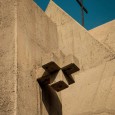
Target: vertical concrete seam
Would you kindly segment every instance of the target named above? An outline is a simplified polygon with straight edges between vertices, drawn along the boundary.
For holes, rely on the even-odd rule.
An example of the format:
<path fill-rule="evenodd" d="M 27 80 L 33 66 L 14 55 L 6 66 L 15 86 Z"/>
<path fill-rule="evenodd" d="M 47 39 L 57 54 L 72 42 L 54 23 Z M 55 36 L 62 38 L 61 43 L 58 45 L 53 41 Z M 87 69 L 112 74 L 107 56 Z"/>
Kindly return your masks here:
<path fill-rule="evenodd" d="M 18 87 L 17 82 L 18 84 L 17 77 L 18 77 L 17 74 L 17 1 L 15 1 L 14 4 L 14 11 L 15 15 L 14 13 L 15 17 L 15 22 L 14 33 L 15 45 L 15 50 L 14 48 L 15 52 L 14 56 L 15 55 L 14 61 L 15 67 L 15 71 L 14 69 L 15 73 L 15 97 L 14 110 L 14 115 L 17 115 L 17 92 L 18 88 L 16 87 Z"/>

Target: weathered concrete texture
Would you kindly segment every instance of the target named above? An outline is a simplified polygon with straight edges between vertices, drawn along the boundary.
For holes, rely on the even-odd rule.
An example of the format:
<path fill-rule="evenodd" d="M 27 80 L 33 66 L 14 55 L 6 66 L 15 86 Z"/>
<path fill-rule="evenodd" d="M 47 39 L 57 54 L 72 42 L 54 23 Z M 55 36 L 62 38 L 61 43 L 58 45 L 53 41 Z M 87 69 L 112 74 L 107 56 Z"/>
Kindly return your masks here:
<path fill-rule="evenodd" d="M 43 105 L 41 104 L 40 97 L 39 86 L 36 80 L 36 77 L 35 70 L 37 66 L 41 66 L 41 56 L 46 52 L 53 51 L 51 50 L 57 49 L 58 45 L 57 44 L 57 31 L 56 26 L 46 15 L 33 1 L 34 0 L 1 0 L 0 3 L 0 115 L 34 115 L 41 114 Z"/>
<path fill-rule="evenodd" d="M 51 22 L 51 21 L 35 3 L 31 0 L 18 0 L 18 12 L 17 19 L 18 24 L 17 27 L 18 39 L 17 43 L 18 49 L 17 53 L 18 53 L 18 78 L 18 109 L 17 111 L 18 115 L 35 115 L 39 114 L 44 111 L 45 111 L 45 109 L 40 111 L 40 110 L 42 107 L 41 103 L 40 98 L 39 86 L 36 80 L 35 73 L 33 69 L 36 69 L 36 65 L 41 66 L 41 56 L 46 52 L 52 51 L 52 50 L 57 48 L 57 40 L 56 36 L 57 32 L 55 24 Z M 38 90 L 38 95 L 37 93 Z"/>
<path fill-rule="evenodd" d="M 61 93 L 62 95 L 62 100 L 63 114 L 66 115 L 91 115 L 103 113 L 107 113 L 107 115 L 114 115 L 115 113 L 115 75 L 115 69 L 114 71 L 115 65 L 115 60 L 111 60 L 113 61 L 106 62 L 106 63 L 96 67 L 88 70 L 84 72 L 82 72 L 75 74 L 74 75 L 76 83 L 72 85 Z"/>
<path fill-rule="evenodd" d="M 71 53 L 73 53 L 78 59 L 80 64 L 80 68 L 83 69 L 87 69 L 96 66 L 101 63 L 111 59 L 112 57 L 113 59 L 113 54 L 110 50 L 106 48 L 94 38 L 81 26 L 73 19 L 60 8 L 52 1 L 51 0 L 46 10 L 46 14 L 51 18 L 54 23 L 56 23 L 58 31 L 58 42 L 60 50 L 61 50 L 67 55 Z"/>
<path fill-rule="evenodd" d="M 0 3 L 0 115 L 96 115 L 115 115 L 115 69 L 114 71 L 115 66 L 114 51 L 106 47 L 90 35 L 88 32 L 56 5 L 51 0 L 46 12 L 47 16 L 32 0 L 1 0 Z M 39 74 L 38 69 L 42 64 L 42 57 L 46 53 L 51 53 L 56 49 L 60 49 L 65 55 L 65 57 L 59 55 L 59 59 L 63 58 L 66 64 L 73 62 L 70 58 L 66 58 L 67 55 L 73 55 L 78 58 L 77 66 L 80 67 L 81 71 L 73 74 L 76 82 L 68 88 L 58 93 L 49 86 L 41 86 L 41 88 L 37 82 L 37 79 Z M 107 39 L 107 44 L 111 45 L 114 50 L 114 45 L 112 43 L 114 32 L 113 33 L 114 25 L 112 31 L 111 30 L 112 36 L 109 33 L 110 40 Z M 53 22 L 49 19 L 52 18 Z M 50 17 L 48 19 L 47 15 Z"/>
<path fill-rule="evenodd" d="M 60 50 L 62 50 L 66 55 L 70 53 L 72 53 L 78 58 L 80 66 L 80 69 L 85 71 L 80 71 L 80 72 L 73 75 L 76 79 L 75 78 L 76 83 L 72 85 L 68 88 L 61 92 L 62 105 L 63 115 L 96 115 L 94 114 L 101 115 L 114 115 L 115 113 L 114 107 L 115 102 L 114 97 L 115 93 L 114 88 L 115 81 L 114 83 L 115 76 L 115 72 L 114 67 L 115 69 L 114 51 L 108 48 L 107 48 L 92 36 L 82 27 L 74 20 L 69 16 L 52 1 L 51 1 L 48 6 L 46 13 L 57 25 L 58 33 L 58 42 Z"/>
<path fill-rule="evenodd" d="M 90 34 L 94 37 L 100 42 L 102 43 L 108 48 L 115 51 L 115 38 L 114 40 L 115 36 L 115 20 L 112 21 L 97 27 L 89 31 Z"/>
<path fill-rule="evenodd" d="M 16 70 L 17 66 L 16 53 L 16 33 L 17 35 L 16 28 L 16 20 L 15 16 L 16 8 L 15 0 L 0 0 L 0 115 L 12 115 L 16 113 L 16 99 L 17 89 L 16 91 L 17 84 L 16 75 L 17 71 Z"/>

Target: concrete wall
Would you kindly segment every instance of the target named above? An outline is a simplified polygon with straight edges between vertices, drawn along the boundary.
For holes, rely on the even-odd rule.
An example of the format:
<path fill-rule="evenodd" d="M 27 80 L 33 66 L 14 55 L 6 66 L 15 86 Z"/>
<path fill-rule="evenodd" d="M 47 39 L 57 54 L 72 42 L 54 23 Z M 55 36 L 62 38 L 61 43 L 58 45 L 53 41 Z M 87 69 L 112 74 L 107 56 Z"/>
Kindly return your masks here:
<path fill-rule="evenodd" d="M 44 53 L 57 49 L 58 45 L 57 44 L 57 31 L 56 26 L 35 3 L 31 0 L 4 0 L 0 1 L 0 40 L 1 38 L 0 47 L 0 115 L 36 115 L 41 114 L 43 107 L 40 100 L 40 95 L 41 95 L 40 91 L 39 86 L 36 80 L 37 79 L 36 75 L 36 71 L 35 71 L 38 66 L 41 66 L 41 57 Z"/>
<path fill-rule="evenodd" d="M 62 105 L 62 109 L 63 115 L 92 115 L 96 114 L 101 115 L 114 115 L 115 113 L 114 106 L 115 108 L 115 101 L 114 97 L 115 93 L 114 88 L 115 80 L 114 82 L 115 76 L 115 72 L 114 68 L 115 64 L 114 55 L 114 51 L 106 47 L 95 38 L 89 34 L 89 32 L 82 27 L 74 20 L 61 9 L 53 2 L 51 1 L 48 6 L 46 10 L 46 14 L 57 24 L 58 34 L 58 41 L 59 47 L 66 55 L 70 53 L 72 53 L 78 58 L 80 65 L 80 72 L 73 74 L 74 77 L 76 82 L 66 89 L 61 92 Z"/>
<path fill-rule="evenodd" d="M 115 38 L 115 31 L 114 33 L 115 29 L 115 20 L 112 21 L 97 27 L 89 31 L 89 33 L 99 41 L 102 43 L 103 43 L 103 46 L 104 44 L 107 48 L 112 50 L 115 51 L 115 41 L 114 36 Z"/>
<path fill-rule="evenodd" d="M 60 8 L 52 1 L 51 1 L 48 6 L 46 10 L 46 14 L 51 18 L 54 23 L 56 23 L 58 31 L 58 42 L 60 50 L 62 50 L 66 55 L 70 53 L 73 53 L 78 59 L 80 64 L 80 68 L 84 70 L 98 65 L 99 64 L 106 61 L 110 59 L 113 55 L 111 51 L 112 50 L 110 50 L 106 48 L 94 38 L 80 25 L 72 18 Z"/>
<path fill-rule="evenodd" d="M 62 90 L 61 96 L 62 94 L 62 101 L 63 115 L 95 115 L 105 113 L 108 115 L 114 115 L 115 113 L 115 97 L 114 99 L 115 93 L 115 72 L 114 68 L 115 64 L 115 60 L 111 61 L 96 67 L 83 72 L 80 72 L 74 75 L 76 83 L 72 85 L 67 89 L 63 91 Z"/>
<path fill-rule="evenodd" d="M 82 27 L 56 5 L 51 1 L 47 9 L 47 16 L 32 0 L 0 0 L 0 40 L 1 38 L 0 47 L 0 115 L 77 115 L 91 115 L 95 114 L 106 115 L 115 115 L 114 105 L 115 107 L 115 98 L 114 100 L 115 92 L 115 82 L 115 72 L 114 68 L 115 68 L 114 52 L 109 49 L 105 47 L 94 38 Z M 36 81 L 39 73 L 37 70 L 41 65 L 41 57 L 46 53 L 51 53 L 54 49 L 58 49 L 62 50 L 65 55 L 72 53 L 78 58 L 80 65 L 81 71 L 73 75 L 75 78 L 76 83 L 72 85 L 68 88 L 60 93 L 56 92 L 48 86 L 46 87 L 40 87 Z M 49 16 L 50 18 L 46 17 Z M 53 21 L 52 23 L 51 18 Z"/>
<path fill-rule="evenodd" d="M 0 0 L 0 115 L 12 115 L 16 113 L 16 105 L 17 85 L 17 62 L 16 58 L 17 56 L 16 51 L 17 53 L 16 42 L 16 33 L 17 35 L 16 26 L 16 7 L 16 1 L 14 0 Z"/>
<path fill-rule="evenodd" d="M 17 32 L 18 41 L 17 39 L 18 47 L 18 57 L 17 61 L 18 65 L 18 114 L 21 115 L 36 115 L 41 112 L 40 110 L 40 106 L 41 102 L 40 101 L 40 97 L 39 86 L 36 80 L 35 73 L 34 75 L 33 69 L 36 69 L 36 66 L 41 66 L 41 57 L 43 53 L 51 51 L 57 48 L 57 32 L 56 27 L 43 12 L 32 0 L 19 0 L 18 3 L 17 24 L 18 22 L 17 29 L 18 34 Z M 38 94 L 37 92 L 38 90 Z"/>

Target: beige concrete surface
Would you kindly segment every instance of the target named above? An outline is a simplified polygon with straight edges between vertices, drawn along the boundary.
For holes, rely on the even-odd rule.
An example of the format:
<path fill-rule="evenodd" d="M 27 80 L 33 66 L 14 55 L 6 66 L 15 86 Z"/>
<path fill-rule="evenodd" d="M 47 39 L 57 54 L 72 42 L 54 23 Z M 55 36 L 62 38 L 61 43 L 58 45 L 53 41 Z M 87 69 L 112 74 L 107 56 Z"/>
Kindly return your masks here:
<path fill-rule="evenodd" d="M 109 22 L 95 28 L 89 31 L 90 34 L 94 37 L 100 42 L 102 43 L 108 48 L 114 51 L 115 51 L 115 38 L 114 40 L 115 36 L 115 20 L 113 20 Z"/>
<path fill-rule="evenodd" d="M 16 42 L 16 33 L 17 35 L 16 28 L 16 8 L 16 1 L 14 0 L 0 0 L 0 115 L 12 115 L 16 114 L 16 106 L 17 88 L 17 78 L 16 80 L 17 74 L 17 60 L 16 58 L 17 56 L 16 51 L 17 53 Z"/>
<path fill-rule="evenodd" d="M 46 14 L 51 18 L 54 23 L 56 23 L 58 31 L 58 41 L 59 49 L 62 50 L 67 56 L 70 53 L 72 53 L 78 58 L 80 66 L 80 68 L 85 69 L 91 68 L 95 66 L 113 58 L 113 54 L 112 51 L 106 48 L 94 38 L 80 25 L 72 18 L 60 8 L 52 1 L 51 0 L 46 10 Z"/>
<path fill-rule="evenodd" d="M 66 55 L 70 53 L 72 53 L 78 58 L 80 66 L 81 71 L 73 75 L 76 79 L 76 83 L 72 85 L 68 88 L 61 92 L 62 103 L 62 107 L 63 115 L 93 115 L 97 114 L 104 115 L 113 115 L 115 114 L 114 109 L 115 108 L 114 103 L 115 105 L 114 96 L 115 92 L 114 91 L 114 80 L 115 72 L 114 68 L 115 64 L 114 57 L 114 51 L 106 46 L 99 42 L 96 38 L 89 34 L 89 32 L 82 27 L 74 20 L 53 2 L 51 1 L 48 6 L 46 10 L 46 14 L 53 20 L 53 22 L 57 24 L 58 34 L 58 43 L 60 50 L 62 50 Z"/>
<path fill-rule="evenodd" d="M 115 93 L 114 87 L 115 81 L 115 69 L 114 71 L 115 65 L 115 60 L 112 60 L 94 68 L 88 70 L 84 72 L 81 72 L 74 74 L 74 76 L 76 83 L 72 85 L 61 93 L 62 97 L 62 101 L 63 113 L 65 115 L 91 115 L 103 113 L 107 113 L 107 115 L 114 115 L 115 113 L 115 97 L 114 99 Z"/>
<path fill-rule="evenodd" d="M 41 104 L 40 99 L 40 94 L 38 84 L 36 81 L 36 78 L 34 73 L 32 76 L 32 72 L 36 67 L 36 65 L 40 66 L 41 62 L 41 58 L 43 53 L 51 51 L 56 48 L 57 48 L 57 43 L 56 34 L 57 32 L 55 24 L 54 25 L 51 21 L 36 4 L 31 0 L 20 0 L 18 4 L 18 15 L 17 19 L 18 25 L 17 24 L 18 39 L 17 44 L 18 42 L 18 63 L 17 61 L 18 65 L 18 110 L 17 110 L 19 115 L 35 115 L 39 113 L 40 114 L 40 104 Z M 37 93 L 38 90 L 38 95 Z M 38 99 L 38 103 L 37 101 Z"/>
<path fill-rule="evenodd" d="M 102 25 L 98 26 L 97 27 L 90 30 L 89 31 L 90 34 L 95 38 L 100 41 L 103 41 L 108 35 L 113 34 L 114 34 L 115 22 L 115 20 L 113 20 L 111 21 L 106 23 Z"/>
<path fill-rule="evenodd" d="M 81 26 L 61 9 L 51 0 L 49 4 L 45 14 L 32 0 L 1 0 L 0 3 L 0 68 L 0 115 L 96 115 L 115 115 L 115 63 L 115 58 L 113 49 L 114 47 L 111 40 L 113 40 L 114 34 L 113 30 L 114 26 L 112 28 L 111 34 L 107 35 L 111 39 L 106 43 L 113 46 L 109 48 L 98 40 L 89 34 L 90 33 Z M 51 53 L 55 50 L 58 50 L 57 53 L 58 57 L 63 60 L 66 64 L 73 62 L 73 58 L 66 58 L 67 55 L 74 55 L 77 59 L 76 65 L 80 67 L 80 71 L 75 73 L 72 75 L 75 79 L 75 83 L 71 85 L 66 89 L 58 93 L 49 86 L 39 86 L 37 79 L 40 74 L 38 70 L 42 65 L 42 56 L 47 53 Z M 58 53 L 61 49 L 62 54 L 64 53 L 65 57 L 58 55 Z"/>
<path fill-rule="evenodd" d="M 18 1 L 10 0 L 1 0 L 0 3 L 0 40 L 1 38 L 0 47 L 0 115 L 35 115 L 39 114 L 46 115 L 45 113 L 45 109 L 43 108 L 42 99 L 40 101 L 40 97 L 39 86 L 36 80 L 35 70 L 37 66 L 40 66 L 41 62 L 41 57 L 43 53 L 51 51 L 55 49 L 57 49 L 58 45 L 57 44 L 57 30 L 55 25 L 46 15 L 33 1 L 34 0 L 16 0 Z M 43 111 L 42 113 L 42 109 L 44 109 Z"/>

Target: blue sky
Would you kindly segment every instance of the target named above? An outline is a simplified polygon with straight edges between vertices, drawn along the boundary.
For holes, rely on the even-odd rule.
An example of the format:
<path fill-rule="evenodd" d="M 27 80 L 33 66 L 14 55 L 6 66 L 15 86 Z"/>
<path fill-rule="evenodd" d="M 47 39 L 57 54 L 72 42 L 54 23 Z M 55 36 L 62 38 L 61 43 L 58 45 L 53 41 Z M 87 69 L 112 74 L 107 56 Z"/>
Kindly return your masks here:
<path fill-rule="evenodd" d="M 87 9 L 88 10 L 88 14 L 85 14 L 85 28 L 89 30 L 98 26 L 105 23 L 110 21 L 114 19 L 115 19 L 115 0 L 82 0 L 84 1 L 84 5 Z M 54 2 L 58 5 L 70 15 L 81 24 L 81 11 L 80 7 L 76 1 L 77 0 L 54 0 Z M 46 8 L 49 2 L 49 0 L 33 0 L 45 11 Z"/>

